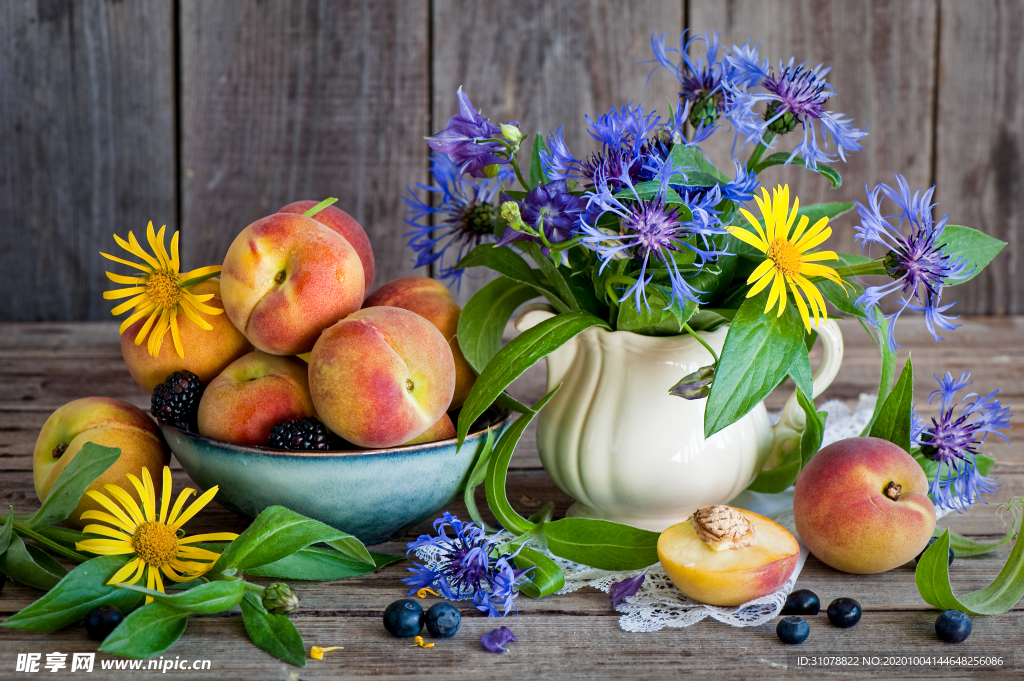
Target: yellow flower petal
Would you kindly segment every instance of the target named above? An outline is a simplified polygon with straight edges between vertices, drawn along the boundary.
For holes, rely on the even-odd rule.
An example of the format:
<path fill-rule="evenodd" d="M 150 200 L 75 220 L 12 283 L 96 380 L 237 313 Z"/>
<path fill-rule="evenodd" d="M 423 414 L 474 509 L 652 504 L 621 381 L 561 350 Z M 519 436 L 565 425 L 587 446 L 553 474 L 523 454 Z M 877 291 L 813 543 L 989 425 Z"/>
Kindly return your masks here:
<path fill-rule="evenodd" d="M 144 566 L 144 562 L 140 557 L 128 562 L 128 563 L 120 569 L 108 580 L 107 584 L 134 584 L 141 577 Z"/>
<path fill-rule="evenodd" d="M 760 223 L 747 209 L 741 207 L 740 212 L 752 227 L 755 233 L 760 236 L 763 243 L 762 251 L 766 251 L 770 241 Z"/>
<path fill-rule="evenodd" d="M 116 529 L 102 525 L 94 524 L 89 524 L 82 531 L 87 534 L 95 534 L 124 541 L 131 541 L 132 536 Z"/>
<path fill-rule="evenodd" d="M 164 466 L 162 473 L 161 505 L 158 520 L 166 524 L 167 522 L 167 515 L 169 510 L 171 494 L 172 480 L 171 472 L 169 466 Z"/>
<path fill-rule="evenodd" d="M 163 339 L 168 329 L 169 310 L 165 308 L 161 311 L 159 319 L 155 325 L 149 339 L 147 348 L 151 356 L 155 357 L 159 355 Z"/>
<path fill-rule="evenodd" d="M 148 295 L 143 288 L 143 293 L 137 295 L 133 298 L 117 306 L 111 311 L 114 316 L 119 315 L 145 302 L 148 298 Z"/>
<path fill-rule="evenodd" d="M 143 467 L 141 472 L 143 484 L 146 494 L 144 498 L 148 510 L 147 514 L 147 518 L 152 521 L 158 520 L 155 487 L 153 480 L 148 468 Z"/>
<path fill-rule="evenodd" d="M 191 535 L 179 540 L 179 544 L 184 545 L 203 542 L 222 541 L 231 541 L 237 538 L 238 534 L 227 532 L 221 532 L 217 533 L 210 533 Z"/>
<path fill-rule="evenodd" d="M 127 250 L 143 260 L 152 267 L 155 271 L 163 269 L 159 260 L 154 257 L 149 255 L 141 246 L 131 231 L 129 233 L 129 240 L 127 246 Z M 117 239 L 116 234 L 114 239 Z M 153 224 L 150 222 L 150 226 Z"/>
<path fill-rule="evenodd" d="M 179 574 L 175 572 L 171 564 L 166 564 L 160 567 L 161 572 L 170 580 L 179 583 L 190 581 L 196 577 L 188 574 Z"/>
<path fill-rule="evenodd" d="M 773 261 L 766 259 L 754 270 L 748 278 L 746 283 L 749 284 L 759 280 L 764 277 L 767 273 L 775 267 L 775 265 Z"/>
<path fill-rule="evenodd" d="M 758 282 L 753 285 L 751 289 L 747 294 L 747 298 L 753 297 L 762 291 L 766 286 L 772 282 L 774 277 L 778 276 L 778 272 L 773 268 L 769 268 L 769 270 Z"/>
<path fill-rule="evenodd" d="M 145 265 L 133 262 L 101 252 L 100 255 L 112 261 L 138 269 L 148 274 L 152 274 L 153 269 Z M 114 234 L 115 239 L 119 238 Z"/>
<path fill-rule="evenodd" d="M 108 484 L 103 487 L 115 495 L 124 506 L 132 505 L 128 510 L 132 514 L 140 525 L 153 519 L 146 505 L 146 496 L 144 488 L 138 478 L 129 472 L 126 477 L 134 487 L 142 503 L 137 504 L 134 498 L 126 491 L 118 487 Z"/>
<path fill-rule="evenodd" d="M 189 319 L 202 328 L 206 330 L 212 330 L 212 325 L 202 318 L 195 310 L 189 301 L 183 298 L 180 302 L 180 307 Z"/>
<path fill-rule="evenodd" d="M 86 494 L 92 499 L 100 504 L 119 520 L 123 528 L 133 533 L 138 524 L 131 518 L 116 504 L 110 499 L 100 492 L 95 490 L 87 490 Z"/>
<path fill-rule="evenodd" d="M 220 554 L 199 547 L 188 545 L 180 545 L 178 555 L 183 558 L 194 560 L 206 560 L 215 561 L 220 558 Z"/>
<path fill-rule="evenodd" d="M 222 268 L 221 265 L 211 265 L 192 270 L 186 273 L 180 274 L 180 279 L 184 282 L 199 277 L 214 273 L 220 272 Z"/>
<path fill-rule="evenodd" d="M 173 521 L 172 527 L 175 531 L 182 526 L 205 506 L 209 503 L 218 491 L 219 487 L 215 485 L 205 492 L 192 503 L 189 508 Z"/>
<path fill-rule="evenodd" d="M 145 286 L 148 278 L 144 276 L 131 276 L 121 275 L 107 271 L 104 273 L 112 282 L 122 284 L 137 286 Z"/>
<path fill-rule="evenodd" d="M 101 555 L 120 555 L 134 553 L 134 549 L 130 543 L 104 539 L 91 539 L 82 541 L 76 543 L 76 549 L 80 551 L 86 551 Z"/>
<path fill-rule="evenodd" d="M 175 231 L 171 241 L 170 255 L 172 270 L 176 272 L 180 271 L 179 244 L 179 232 Z"/>
<path fill-rule="evenodd" d="M 109 290 L 103 292 L 103 298 L 107 300 L 115 300 L 135 296 L 141 293 L 144 294 L 148 291 L 145 286 L 137 286 L 130 288 Z M 121 314 L 119 312 L 114 314 Z"/>
<path fill-rule="evenodd" d="M 806 229 L 809 223 L 809 218 L 805 215 L 801 216 L 796 229 L 791 237 L 791 241 L 795 242 L 799 240 L 799 239 Z"/>
<path fill-rule="evenodd" d="M 764 312 L 766 314 L 771 310 L 780 297 L 780 293 L 784 298 L 784 290 L 782 284 L 783 280 L 783 276 L 780 272 L 776 271 L 773 278 L 767 303 Z"/>
<path fill-rule="evenodd" d="M 139 347 L 146 338 L 158 317 L 159 319 L 160 311 L 154 304 L 154 311 L 138 333 L 135 340 L 135 345 Z"/>
<path fill-rule="evenodd" d="M 173 343 L 175 350 L 179 357 L 183 359 L 185 356 L 177 321 L 177 309 L 172 309 L 170 312 L 169 325 Z"/>
<path fill-rule="evenodd" d="M 126 523 L 110 514 L 101 511 L 93 510 L 87 510 L 80 515 L 80 520 L 99 520 L 108 524 L 119 527 L 130 535 L 133 533 L 136 526 L 132 523 Z"/>
<path fill-rule="evenodd" d="M 806 262 L 812 262 L 826 260 L 839 260 L 838 255 L 833 251 L 819 251 L 819 252 L 803 254 L 802 259 Z"/>
<path fill-rule="evenodd" d="M 798 289 L 798 285 L 794 281 L 790 280 L 789 283 L 791 291 L 793 295 L 794 301 L 799 311 L 802 320 L 803 320 L 807 333 L 810 333 L 811 329 L 808 310 L 803 298 Z"/>
<path fill-rule="evenodd" d="M 809 236 L 810 232 L 802 237 L 800 242 L 796 244 L 797 249 L 802 253 L 803 253 L 821 244 L 831 236 L 833 230 L 829 227 L 827 227 L 813 236 Z"/>
<path fill-rule="evenodd" d="M 736 227 L 731 227 L 727 229 L 733 236 L 765 253 L 766 253 L 769 246 L 765 243 L 757 236 L 747 230 Z"/>
<path fill-rule="evenodd" d="M 179 495 L 172 509 L 168 518 L 164 523 L 173 525 L 174 522 L 189 496 L 195 494 L 196 490 L 192 488 L 185 488 Z"/>

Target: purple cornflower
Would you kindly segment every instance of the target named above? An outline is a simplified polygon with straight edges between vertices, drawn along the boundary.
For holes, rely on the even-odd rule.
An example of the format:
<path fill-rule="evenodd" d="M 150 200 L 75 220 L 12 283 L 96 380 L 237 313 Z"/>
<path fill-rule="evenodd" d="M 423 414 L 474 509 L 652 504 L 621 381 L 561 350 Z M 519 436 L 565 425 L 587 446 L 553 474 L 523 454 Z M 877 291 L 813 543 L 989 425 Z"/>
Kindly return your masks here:
<path fill-rule="evenodd" d="M 697 301 L 699 292 L 688 284 L 684 270 L 691 276 L 701 269 L 705 262 L 715 260 L 720 253 L 711 240 L 713 236 L 726 233 L 711 207 L 720 202 L 721 194 L 718 185 L 693 197 L 686 195 L 681 197 L 691 215 L 687 216 L 681 206 L 668 203 L 669 182 L 674 170 L 666 163 L 658 173 L 659 193 L 648 199 L 641 199 L 628 175 L 624 174 L 614 179 L 633 193 L 633 197 L 624 201 L 616 198 L 612 183 L 600 175 L 593 190 L 586 193 L 593 221 L 581 223 L 580 240 L 583 245 L 595 251 L 602 262 L 601 271 L 613 260 L 631 258 L 639 265 L 639 276 L 623 295 L 619 303 L 633 295 L 638 312 L 643 306 L 650 310 L 645 288 L 654 280 L 654 274 L 648 274 L 648 267 L 655 266 L 666 269 L 668 275 L 670 302 L 676 301 L 681 305 L 689 300 Z M 619 231 L 597 227 L 604 213 L 618 218 L 620 225 Z M 681 268 L 677 258 L 685 262 L 692 255 L 694 262 Z"/>
<path fill-rule="evenodd" d="M 977 447 L 991 432 L 1009 442 L 1008 438 L 997 430 L 1010 427 L 1009 407 L 1002 407 L 996 397 L 998 389 L 983 397 L 975 393 L 966 394 L 958 412 L 954 415 L 956 392 L 971 385 L 969 372 L 964 372 L 956 381 L 948 371 L 942 378 L 937 378 L 940 388 L 928 395 L 929 404 L 939 395 L 940 416 L 931 419 L 931 425 L 924 425 L 919 414 L 913 413 L 912 440 L 921 447 L 922 454 L 936 462 L 938 467 L 930 492 L 936 507 L 960 510 L 973 504 L 975 498 L 983 500 L 980 494 L 994 492 L 1000 487 L 994 480 L 979 474 L 976 461 Z"/>
<path fill-rule="evenodd" d="M 613 107 L 608 113 L 600 114 L 593 119 L 587 116 L 590 137 L 601 143 L 601 148 L 584 160 L 575 157 L 565 142 L 561 125 L 547 137 L 547 149 L 541 152 L 540 157 L 546 176 L 555 180 L 583 179 L 590 186 L 599 174 L 613 179 L 626 174 L 634 181 L 643 181 L 649 173 L 646 169 L 660 120 L 654 112 L 646 113 L 641 106 L 630 103 L 617 110 Z"/>
<path fill-rule="evenodd" d="M 617 607 L 629 597 L 633 596 L 639 591 L 645 580 L 648 570 L 646 569 L 639 574 L 633 577 L 611 584 L 609 590 L 609 596 L 612 607 Z"/>
<path fill-rule="evenodd" d="M 867 135 L 866 131 L 853 127 L 851 118 L 824 109 L 825 104 L 835 93 L 834 88 L 824 79 L 830 70 L 819 65 L 812 69 L 794 63 L 792 57 L 787 64 L 779 63 L 778 75 L 771 71 L 760 84 L 759 88 L 730 88 L 735 105 L 727 115 L 745 142 L 764 142 L 764 135 L 769 132 L 781 136 L 801 126 L 803 130 L 803 138 L 790 154 L 787 163 L 791 163 L 796 156 L 802 156 L 807 165 L 813 168 L 820 162 L 829 162 L 838 158 L 845 161 L 847 152 L 862 149 L 858 141 Z M 754 107 L 760 103 L 767 105 L 763 116 L 755 114 Z M 835 153 L 827 152 L 830 137 L 835 147 Z M 818 129 L 820 125 L 821 147 L 818 143 Z"/>
<path fill-rule="evenodd" d="M 498 535 L 488 536 L 479 522 L 464 523 L 446 511 L 442 517 L 435 520 L 433 526 L 437 536 L 423 535 L 408 544 L 407 554 L 424 547 L 434 547 L 438 552 L 435 567 L 431 568 L 417 563 L 409 570 L 414 575 L 401 580 L 410 586 L 409 596 L 425 586 L 440 591 L 445 598 L 456 600 L 472 596 L 475 607 L 493 617 L 507 615 L 514 606 L 513 602 L 518 594 L 518 586 L 528 580 L 528 570 L 516 570 L 508 560 L 516 555 L 496 556 Z M 447 531 L 450 527 L 455 536 L 448 536 Z"/>
<path fill-rule="evenodd" d="M 413 230 L 404 234 L 409 240 L 409 245 L 417 254 L 414 266 L 419 267 L 438 262 L 437 276 L 448 283 L 460 285 L 463 270 L 453 268 L 467 251 L 483 242 L 495 239 L 495 229 L 502 224 L 500 208 L 492 202 L 500 189 L 502 180 L 510 178 L 512 171 L 505 166 L 497 178 L 474 181 L 459 174 L 450 158 L 442 154 L 432 154 L 431 171 L 434 185 L 417 184 L 418 189 L 438 195 L 438 200 L 434 206 L 422 200 L 409 187 L 409 196 L 403 198 L 409 208 L 405 222 Z M 446 263 L 450 248 L 457 257 Z M 431 224 L 431 215 L 435 215 L 437 224 Z"/>
<path fill-rule="evenodd" d="M 460 172 L 478 178 L 485 177 L 484 170 L 486 166 L 509 163 L 509 157 L 497 155 L 507 150 L 500 142 L 488 142 L 484 140 L 502 137 L 501 129 L 474 109 L 471 102 L 460 86 L 457 91 L 460 112 L 449 119 L 447 127 L 426 139 L 430 148 L 436 152 L 447 155 Z"/>
<path fill-rule="evenodd" d="M 557 180 L 544 185 L 539 184 L 527 193 L 523 200 L 515 202 L 520 206 L 520 214 L 523 221 L 535 230 L 542 233 L 550 243 L 561 243 L 572 238 L 577 230 L 581 216 L 586 212 L 587 202 L 585 198 L 569 193 L 566 180 Z M 506 245 L 514 241 L 528 240 L 540 243 L 540 239 L 518 231 L 508 226 L 499 241 L 499 245 Z"/>
<path fill-rule="evenodd" d="M 685 30 L 680 36 L 679 47 L 666 47 L 665 40 L 666 34 L 652 34 L 651 43 L 654 56 L 653 62 L 669 71 L 676 77 L 680 84 L 679 99 L 690 104 L 688 120 L 696 130 L 713 128 L 721 118 L 727 116 L 733 108 L 733 91 L 741 91 L 763 79 L 769 63 L 760 64 L 756 45 L 747 44 L 743 49 L 734 46 L 732 54 L 721 46 L 718 32 L 689 36 Z M 703 56 L 693 59 L 691 45 L 698 42 L 703 43 L 705 50 Z"/>
<path fill-rule="evenodd" d="M 931 217 L 933 188 L 911 194 L 905 177 L 896 175 L 898 191 L 882 182 L 867 192 L 868 206 L 856 201 L 861 223 L 855 226 L 855 241 L 859 241 L 863 248 L 871 244 L 879 244 L 887 251 L 884 263 L 893 281 L 884 285 L 867 287 L 855 303 L 868 312 L 870 320 L 878 327 L 886 319 L 889 324 L 889 348 L 894 351 L 901 346 L 895 341 L 894 324 L 904 309 L 924 312 L 927 328 L 936 341 L 942 340 L 935 328 L 950 331 L 960 326 L 951 321 L 957 317 L 943 314 L 954 304 L 939 305 L 943 287 L 948 280 L 968 276 L 966 260 L 944 252 L 942 237 L 948 216 L 935 223 Z M 875 306 L 883 297 L 899 291 L 904 295 L 900 309 L 882 317 Z M 882 197 L 888 197 L 900 211 L 895 215 L 882 215 L 881 204 Z M 906 237 L 902 232 L 905 222 L 910 224 L 910 234 Z M 894 227 L 889 218 L 898 218 L 898 224 Z"/>

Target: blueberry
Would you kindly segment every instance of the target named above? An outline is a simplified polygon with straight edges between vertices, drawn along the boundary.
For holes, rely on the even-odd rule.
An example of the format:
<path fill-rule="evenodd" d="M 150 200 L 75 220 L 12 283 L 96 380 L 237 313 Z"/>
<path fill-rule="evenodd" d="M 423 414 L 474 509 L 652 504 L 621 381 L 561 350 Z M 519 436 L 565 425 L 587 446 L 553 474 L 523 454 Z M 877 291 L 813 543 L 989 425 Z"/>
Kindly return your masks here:
<path fill-rule="evenodd" d="M 438 602 L 429 608 L 425 616 L 425 625 L 431 635 L 440 638 L 448 638 L 456 635 L 461 623 L 461 616 L 458 610 L 449 603 L 445 602 Z"/>
<path fill-rule="evenodd" d="M 383 623 L 386 630 L 394 636 L 404 638 L 416 636 L 422 630 L 424 614 L 423 610 L 419 603 L 411 599 L 400 599 L 390 604 L 384 612 Z"/>
<path fill-rule="evenodd" d="M 932 537 L 928 542 L 925 548 L 919 553 L 915 559 L 915 563 L 919 563 L 920 560 L 926 550 L 931 547 L 933 543 L 937 540 L 937 537 Z M 951 546 L 949 549 L 948 561 L 948 565 L 952 565 L 954 558 L 954 552 Z"/>
<path fill-rule="evenodd" d="M 962 642 L 968 638 L 972 630 L 972 624 L 970 618 L 963 612 L 954 609 L 950 609 L 942 612 L 935 622 L 935 629 L 938 636 L 942 641 L 949 643 L 958 643 Z"/>
<path fill-rule="evenodd" d="M 85 626 L 90 639 L 102 641 L 120 624 L 123 618 L 122 613 L 115 607 L 107 605 L 101 605 L 91 610 L 87 615 L 85 619 Z"/>
<path fill-rule="evenodd" d="M 799 644 L 806 640 L 809 634 L 809 626 L 805 620 L 801 617 L 795 616 L 789 616 L 780 620 L 777 626 L 776 632 L 779 638 L 783 643 L 790 644 Z"/>
<path fill-rule="evenodd" d="M 855 599 L 845 598 L 837 598 L 828 606 L 827 615 L 831 623 L 836 626 L 842 628 L 848 628 L 857 624 L 861 618 L 862 612 L 860 604 Z"/>
<path fill-rule="evenodd" d="M 781 612 L 782 615 L 817 615 L 820 611 L 820 602 L 818 596 L 808 589 L 802 589 L 790 593 Z"/>

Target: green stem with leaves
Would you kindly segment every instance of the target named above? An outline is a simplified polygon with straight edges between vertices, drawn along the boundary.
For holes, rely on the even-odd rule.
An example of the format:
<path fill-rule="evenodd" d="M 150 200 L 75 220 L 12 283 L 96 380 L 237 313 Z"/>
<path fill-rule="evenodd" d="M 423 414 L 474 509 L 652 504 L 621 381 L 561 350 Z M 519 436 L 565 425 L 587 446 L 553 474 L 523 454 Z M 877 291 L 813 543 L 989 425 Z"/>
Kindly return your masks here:
<path fill-rule="evenodd" d="M 60 544 L 41 535 L 22 523 L 15 521 L 13 530 L 20 536 L 30 538 L 38 544 L 45 547 L 58 554 L 70 560 L 80 563 L 88 561 L 91 557 L 65 547 Z"/>
<path fill-rule="evenodd" d="M 762 136 L 762 141 L 756 146 L 748 160 L 746 166 L 748 171 L 754 170 L 760 161 L 764 153 L 775 137 L 776 133 L 767 130 Z"/>
<path fill-rule="evenodd" d="M 851 266 L 841 266 L 835 268 L 836 272 L 842 277 L 865 275 L 887 275 L 888 271 L 884 264 L 884 258 L 877 259 Z"/>
<path fill-rule="evenodd" d="M 702 345 L 713 356 L 715 366 L 720 362 L 719 357 L 712 347 L 697 334 L 688 324 L 684 324 L 683 329 Z"/>

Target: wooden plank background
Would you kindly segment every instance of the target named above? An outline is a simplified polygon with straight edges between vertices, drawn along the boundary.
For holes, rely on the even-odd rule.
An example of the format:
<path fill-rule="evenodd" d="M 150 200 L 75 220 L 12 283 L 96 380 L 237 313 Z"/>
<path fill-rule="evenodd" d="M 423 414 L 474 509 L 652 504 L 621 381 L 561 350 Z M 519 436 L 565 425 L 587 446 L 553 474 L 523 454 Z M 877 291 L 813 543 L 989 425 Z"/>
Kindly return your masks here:
<path fill-rule="evenodd" d="M 462 84 L 478 108 L 495 120 L 518 119 L 528 132 L 564 125 L 567 142 L 580 153 L 589 147 L 583 116 L 634 100 L 662 110 L 677 87 L 667 72 L 657 73 L 646 86 L 651 33 L 666 32 L 673 41 L 685 27 L 720 31 L 727 46 L 754 37 L 773 63 L 790 58 L 835 66 L 829 78 L 838 93 L 830 105 L 871 129 L 864 148 L 843 167 L 844 187 L 831 192 L 821 179 L 797 169 L 765 174 L 766 183 L 786 178 L 807 201 L 860 199 L 864 187 L 903 173 L 914 186 L 940 185 L 935 195 L 953 223 L 971 225 L 1009 242 L 1009 247 L 983 275 L 956 290 L 959 314 L 1024 314 L 1024 286 L 1017 274 L 1024 199 L 1020 190 L 1024 83 L 1024 7 L 1016 0 L 870 0 L 644 0 L 533 0 L 486 2 L 471 0 L 236 0 L 10 0 L 0 8 L 0 321 L 109 320 L 100 250 L 114 248 L 111 234 L 143 229 L 148 220 L 180 229 L 186 267 L 217 262 L 242 226 L 292 200 L 332 195 L 368 229 L 378 262 L 377 284 L 415 272 L 404 237 L 404 187 L 427 178 L 427 147 L 420 139 L 441 127 L 456 108 L 455 89 Z M 837 221 L 837 246 L 852 251 L 852 215 Z M 707 149 L 721 161 L 730 141 L 725 133 Z M 487 279 L 470 279 L 458 296 L 463 301 Z"/>

